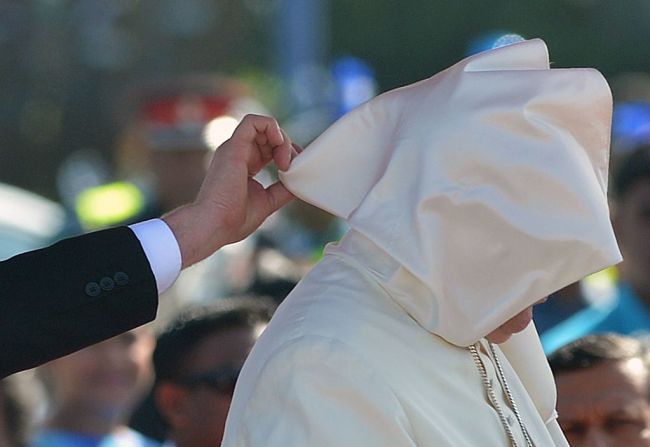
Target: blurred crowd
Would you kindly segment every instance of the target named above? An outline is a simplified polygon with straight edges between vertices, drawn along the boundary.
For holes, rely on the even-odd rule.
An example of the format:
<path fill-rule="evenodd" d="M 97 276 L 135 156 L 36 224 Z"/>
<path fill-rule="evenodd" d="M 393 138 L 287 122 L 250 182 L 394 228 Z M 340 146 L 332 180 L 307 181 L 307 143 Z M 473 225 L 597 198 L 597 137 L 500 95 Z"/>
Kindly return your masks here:
<path fill-rule="evenodd" d="M 325 212 L 297 201 L 270 218 L 258 232 L 243 241 L 223 248 L 206 260 L 182 272 L 175 285 L 161 296 L 156 322 L 0 382 L 0 446 L 98 446 L 219 445 L 232 393 L 242 364 L 275 309 L 310 266 L 319 260 L 325 244 L 342 236 L 344 224 Z M 154 218 L 194 199 L 213 153 L 231 134 L 243 116 L 249 113 L 269 114 L 264 106 L 242 82 L 216 75 L 190 75 L 139 83 L 128 89 L 121 100 L 121 130 L 111 163 L 92 151 L 73 152 L 59 168 L 60 204 L 12 186 L 0 184 L 0 200 L 5 208 L 14 211 L 0 217 L 0 259 L 77 234 Z M 256 179 L 266 186 L 276 180 L 276 172 L 264 171 Z"/>
<path fill-rule="evenodd" d="M 183 273 L 174 286 L 161 297 L 158 319 L 152 323 L 27 372 L 0 381 L 0 447 L 31 446 L 213 446 L 219 443 L 237 377 L 246 357 L 275 310 L 304 273 L 319 259 L 325 244 L 338 239 L 345 231 L 344 222 L 297 200 L 272 217 L 251 238 L 225 248 Z M 44 245 L 63 237 L 155 217 L 193 199 L 213 150 L 226 140 L 245 113 L 267 113 L 265 106 L 239 81 L 213 75 L 179 77 L 140 84 L 127 91 L 120 114 L 122 127 L 111 165 L 97 153 L 83 151 L 72 153 L 59 168 L 60 205 L 8 185 L 0 185 L 0 200 L 4 208 L 16 211 L 0 216 L 0 259 Z M 610 184 L 612 219 L 625 261 L 615 268 L 596 273 L 561 290 L 535 309 L 535 321 L 557 381 L 560 422 L 573 446 L 650 446 L 650 355 L 647 335 L 650 330 L 650 147 L 640 142 L 614 154 Z M 276 172 L 264 171 L 257 179 L 265 185 L 275 180 Z M 305 136 L 319 132 L 305 129 Z"/>

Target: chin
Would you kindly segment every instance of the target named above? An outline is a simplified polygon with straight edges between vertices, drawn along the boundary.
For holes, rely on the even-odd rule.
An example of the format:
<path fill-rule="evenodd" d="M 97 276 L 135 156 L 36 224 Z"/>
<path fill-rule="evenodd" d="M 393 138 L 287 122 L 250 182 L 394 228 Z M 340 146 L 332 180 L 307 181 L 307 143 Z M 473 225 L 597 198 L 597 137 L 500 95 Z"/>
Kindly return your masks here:
<path fill-rule="evenodd" d="M 499 344 L 503 343 L 507 341 L 511 338 L 512 334 L 513 333 L 499 331 L 495 331 L 492 333 L 488 334 L 485 338 L 492 343 Z"/>

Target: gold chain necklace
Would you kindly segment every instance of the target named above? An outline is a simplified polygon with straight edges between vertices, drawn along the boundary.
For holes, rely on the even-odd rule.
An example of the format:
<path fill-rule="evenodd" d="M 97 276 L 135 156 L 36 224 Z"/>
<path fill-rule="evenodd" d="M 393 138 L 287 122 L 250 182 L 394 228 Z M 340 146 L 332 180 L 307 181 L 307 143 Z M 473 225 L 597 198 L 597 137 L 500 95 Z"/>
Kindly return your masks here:
<path fill-rule="evenodd" d="M 483 386 L 489 399 L 496 411 L 503 427 L 510 440 L 513 447 L 519 447 L 514 435 L 499 403 L 496 394 L 488 376 L 485 366 L 479 355 L 477 347 L 478 343 L 468 347 L 482 379 Z M 506 380 L 502 367 L 493 344 L 489 342 L 488 343 L 497 370 L 499 381 L 505 393 L 509 405 L 515 416 L 524 436 L 527 447 L 535 447 L 532 442 L 526 429 Z"/>

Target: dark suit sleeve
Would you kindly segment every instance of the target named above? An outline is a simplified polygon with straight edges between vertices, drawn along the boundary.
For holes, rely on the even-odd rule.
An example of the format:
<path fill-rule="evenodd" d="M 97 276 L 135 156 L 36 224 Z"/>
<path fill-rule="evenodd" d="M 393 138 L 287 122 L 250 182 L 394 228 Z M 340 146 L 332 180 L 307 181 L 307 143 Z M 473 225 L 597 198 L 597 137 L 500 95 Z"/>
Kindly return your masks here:
<path fill-rule="evenodd" d="M 64 240 L 46 248 L 22 254 L 0 263 L 0 378 L 18 371 L 30 368 L 106 339 L 155 319 L 158 301 L 156 282 L 149 263 L 135 234 L 126 226 Z"/>

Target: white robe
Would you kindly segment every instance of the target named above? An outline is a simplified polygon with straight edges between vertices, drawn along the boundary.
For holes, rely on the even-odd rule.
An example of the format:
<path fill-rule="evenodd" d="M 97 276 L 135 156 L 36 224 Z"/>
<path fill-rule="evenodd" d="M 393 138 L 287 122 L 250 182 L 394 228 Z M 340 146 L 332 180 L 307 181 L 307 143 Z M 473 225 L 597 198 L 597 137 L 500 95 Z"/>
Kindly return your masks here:
<path fill-rule="evenodd" d="M 347 236 L 340 245 L 328 247 L 324 260 L 307 276 L 281 306 L 251 354 L 240 380 L 229 417 L 224 446 L 398 447 L 415 446 L 458 447 L 506 446 L 510 443 L 494 409 L 487 400 L 479 372 L 468 349 L 450 344 L 440 337 L 425 330 L 395 301 L 394 296 L 402 291 L 390 289 L 383 278 L 390 277 L 395 268 L 395 263 L 371 242 L 356 234 Z M 554 419 L 543 421 L 505 357 L 501 356 L 509 384 L 526 427 L 536 446 L 566 446 Z M 501 394 L 501 407 L 513 422 L 512 429 L 524 445 L 522 435 Z M 491 380 L 498 383 L 493 364 L 487 355 L 482 354 Z"/>
<path fill-rule="evenodd" d="M 525 445 L 521 428 L 507 402 L 484 336 L 527 307 L 561 287 L 621 260 L 609 219 L 606 195 L 612 96 L 600 73 L 583 69 L 550 70 L 546 46 L 538 39 L 473 56 L 426 80 L 381 95 L 342 118 L 306 149 L 280 178 L 300 198 L 346 219 L 352 229 L 338 245 L 329 245 L 323 261 L 308 274 L 284 302 L 247 360 L 236 388 L 223 442 L 224 447 L 506 446 L 511 444 L 496 409 L 488 398 L 480 372 L 467 347 L 476 343 L 499 406 L 518 446 Z M 495 350 L 525 428 L 536 447 L 567 446 L 555 419 L 555 386 L 533 324 Z"/>

